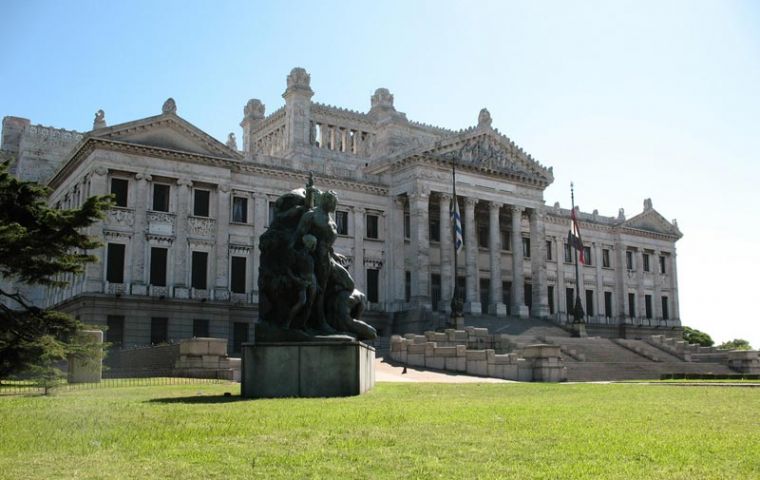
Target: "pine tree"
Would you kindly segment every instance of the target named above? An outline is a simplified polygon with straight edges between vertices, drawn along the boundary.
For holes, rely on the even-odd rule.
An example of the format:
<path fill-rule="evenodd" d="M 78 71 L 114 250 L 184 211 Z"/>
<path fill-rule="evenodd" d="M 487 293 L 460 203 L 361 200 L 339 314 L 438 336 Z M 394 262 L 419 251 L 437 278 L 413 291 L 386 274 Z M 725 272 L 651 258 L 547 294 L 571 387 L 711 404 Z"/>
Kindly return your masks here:
<path fill-rule="evenodd" d="M 13 281 L 44 286 L 63 286 L 67 283 L 60 280 L 61 274 L 77 274 L 82 272 L 86 263 L 96 261 L 97 257 L 87 253 L 100 244 L 82 232 L 100 218 L 111 203 L 111 196 L 99 196 L 88 198 L 80 208 L 65 210 L 50 208 L 47 204 L 48 188 L 33 182 L 20 181 L 10 174 L 7 162 L 0 165 L 0 276 Z M 66 313 L 32 306 L 18 291 L 6 291 L 0 288 L 0 380 L 24 371 L 43 370 L 49 374 L 53 364 L 69 355 L 92 353 L 94 346 L 77 343 L 77 334 L 85 325 Z"/>

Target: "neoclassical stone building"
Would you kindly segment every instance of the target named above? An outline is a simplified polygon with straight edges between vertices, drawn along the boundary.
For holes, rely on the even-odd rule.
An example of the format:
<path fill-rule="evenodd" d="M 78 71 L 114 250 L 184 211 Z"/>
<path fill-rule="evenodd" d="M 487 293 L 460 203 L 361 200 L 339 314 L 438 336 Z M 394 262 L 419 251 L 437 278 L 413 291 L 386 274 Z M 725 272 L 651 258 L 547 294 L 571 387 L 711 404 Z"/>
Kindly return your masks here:
<path fill-rule="evenodd" d="M 580 285 L 576 285 L 571 253 L 566 243 L 571 211 L 544 203 L 543 191 L 553 180 L 552 168 L 543 166 L 491 125 L 490 113 L 483 108 L 475 126 L 457 132 L 414 122 L 395 109 L 393 97 L 384 87 L 373 93 L 369 112 L 357 112 L 313 102 L 309 74 L 297 67 L 287 77 L 284 106 L 267 115 L 261 101 L 252 99 L 244 107 L 242 148 L 238 148 L 233 133 L 223 144 L 179 116 L 174 101 L 169 98 L 158 115 L 108 127 L 102 110 L 97 113 L 92 131 L 82 133 L 40 126 L 18 117 L 3 118 L 2 155 L 17 176 L 47 183 L 52 190 L 49 203 L 61 208 L 78 207 L 89 195 L 113 193 L 117 204 L 90 232 L 104 243 L 96 253 L 102 260 L 61 290 L 25 290 L 38 304 L 58 306 L 87 322 L 108 325 L 107 339 L 122 346 L 153 343 L 194 336 L 229 337 L 232 352 L 249 337 L 258 299 L 258 239 L 267 227 L 273 203 L 280 194 L 303 186 L 311 171 L 319 188 L 335 190 L 339 194 L 337 250 L 347 258 L 358 288 L 366 292 L 370 303 L 369 320 L 384 334 L 416 328 L 422 319 L 437 321 L 448 309 L 456 277 L 468 314 L 546 318 L 563 324 L 576 291 L 581 292 L 590 325 L 619 326 L 679 326 L 675 242 L 682 236 L 675 223 L 667 222 L 646 199 L 643 212 L 631 218 L 578 212 L 588 264 L 580 267 Z M 464 229 L 464 247 L 458 256 L 456 273 L 451 233 L 452 165 L 456 162 L 456 188 Z"/>

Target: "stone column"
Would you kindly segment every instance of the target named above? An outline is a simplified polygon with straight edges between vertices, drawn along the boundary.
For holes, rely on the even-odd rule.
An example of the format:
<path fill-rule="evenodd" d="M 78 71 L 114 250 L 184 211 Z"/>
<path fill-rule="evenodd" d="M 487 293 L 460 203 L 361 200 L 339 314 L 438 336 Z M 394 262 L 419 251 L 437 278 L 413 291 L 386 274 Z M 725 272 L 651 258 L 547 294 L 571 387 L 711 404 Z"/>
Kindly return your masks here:
<path fill-rule="evenodd" d="M 389 264 L 386 278 L 387 286 L 385 290 L 387 297 L 388 311 L 399 311 L 404 308 L 405 298 L 404 292 L 405 284 L 405 273 L 406 269 L 405 260 L 404 221 L 404 213 L 405 201 L 404 197 L 397 196 L 389 200 L 389 205 L 390 214 L 386 218 L 385 230 L 389 247 L 387 253 Z"/>
<path fill-rule="evenodd" d="M 506 317 L 507 313 L 507 309 L 502 300 L 501 244 L 499 215 L 502 204 L 498 202 L 489 202 L 489 252 L 490 274 L 490 293 L 489 291 L 490 303 L 488 306 L 488 313 L 502 317 Z"/>
<path fill-rule="evenodd" d="M 366 293 L 366 270 L 364 264 L 364 246 L 366 209 L 362 207 L 354 207 L 353 211 L 354 215 L 354 250 L 352 266 L 352 274 L 355 284 L 355 288 Z"/>
<path fill-rule="evenodd" d="M 189 259 L 190 255 L 188 241 L 188 217 L 190 214 L 190 206 L 189 206 L 192 183 L 192 181 L 186 178 L 180 178 L 177 182 L 178 187 L 176 225 L 176 239 L 174 253 L 175 278 L 174 296 L 177 298 L 189 298 Z"/>
<path fill-rule="evenodd" d="M 662 323 L 663 317 L 662 304 L 661 300 L 662 294 L 662 275 L 660 272 L 660 266 L 659 257 L 661 253 L 654 252 L 652 256 L 652 260 L 650 263 L 650 267 L 653 277 L 653 315 L 658 325 Z"/>
<path fill-rule="evenodd" d="M 642 319 L 642 322 L 647 322 L 646 316 L 644 296 L 644 285 L 643 262 L 643 250 L 638 249 L 635 254 L 636 284 L 637 297 L 636 302 L 636 313 L 637 317 Z"/>
<path fill-rule="evenodd" d="M 439 310 L 443 312 L 451 312 L 451 302 L 453 291 L 454 282 L 453 267 L 453 242 L 452 223 L 450 214 L 450 210 L 452 197 L 448 194 L 441 194 L 439 200 L 440 232 L 441 283 L 441 298 L 439 306 Z"/>
<path fill-rule="evenodd" d="M 676 260 L 676 253 L 674 249 L 670 257 L 671 294 L 672 298 L 670 300 L 672 304 L 672 318 L 675 322 L 676 325 L 681 326 L 680 318 L 677 275 Z"/>
<path fill-rule="evenodd" d="M 465 200 L 464 216 L 465 230 L 465 249 L 467 280 L 466 283 L 466 295 L 464 309 L 466 313 L 478 314 L 482 313 L 482 307 L 479 296 L 479 272 L 477 262 L 478 251 L 474 209 L 477 202 L 477 198 L 467 197 Z"/>
<path fill-rule="evenodd" d="M 548 318 L 548 296 L 546 276 L 546 241 L 544 217 L 544 213 L 541 208 L 535 208 L 531 211 L 530 218 L 531 267 L 533 284 L 532 287 L 532 315 L 537 318 Z"/>
<path fill-rule="evenodd" d="M 411 289 L 413 306 L 431 310 L 430 287 L 429 246 L 429 194 L 417 192 L 409 196 L 410 206 L 410 235 L 411 257 L 415 259 L 416 265 L 411 271 L 412 284 Z"/>
<path fill-rule="evenodd" d="M 529 314 L 528 308 L 524 303 L 524 284 L 523 261 L 523 250 L 521 228 L 521 219 L 524 208 L 519 206 L 511 205 L 512 217 L 512 263 L 513 267 L 512 290 L 512 315 L 527 318 Z"/>
<path fill-rule="evenodd" d="M 84 288 L 86 292 L 100 293 L 104 291 L 104 286 L 105 274 L 104 266 L 106 262 L 106 247 L 105 243 L 101 246 L 96 248 L 91 253 L 99 258 L 99 262 L 88 263 L 85 267 L 86 283 Z M 89 196 L 108 194 L 107 176 L 108 170 L 102 166 L 97 166 L 89 173 Z M 88 227 L 87 231 L 89 235 L 95 238 L 103 239 L 103 221 L 98 219 L 92 226 Z"/>
<path fill-rule="evenodd" d="M 615 267 L 616 283 L 615 287 L 616 305 L 618 313 L 617 320 L 619 324 L 631 323 L 628 319 L 628 278 L 629 274 L 627 270 L 626 257 L 626 249 L 622 241 L 618 239 L 615 244 Z"/>
<path fill-rule="evenodd" d="M 555 318 L 559 318 L 567 323 L 567 318 L 563 319 L 556 315 L 560 312 L 565 312 L 566 316 L 569 311 L 566 302 L 565 280 L 564 276 L 565 272 L 564 259 L 564 243 L 565 241 L 563 237 L 554 237 L 556 268 L 557 274 L 555 292 L 556 299 L 555 308 Z"/>
<path fill-rule="evenodd" d="M 146 239 L 147 225 L 147 212 L 149 199 L 151 196 L 150 188 L 151 176 L 147 174 L 139 173 L 135 176 L 136 181 L 135 214 L 134 234 L 132 242 L 132 294 L 137 295 L 147 295 L 146 255 L 147 245 Z"/>
<path fill-rule="evenodd" d="M 230 213 L 231 209 L 230 200 L 230 184 L 219 184 L 217 191 L 217 208 L 215 254 L 215 270 L 216 274 L 214 286 L 214 300 L 229 300 L 230 296 L 229 283 L 229 235 Z"/>
<path fill-rule="evenodd" d="M 600 319 L 604 319 L 605 312 L 603 314 L 604 304 L 604 287 L 603 282 L 602 259 L 602 247 L 597 243 L 592 241 L 592 254 L 595 267 L 596 281 L 596 303 L 595 316 Z"/>
<path fill-rule="evenodd" d="M 254 304 L 259 301 L 259 288 L 258 284 L 260 260 L 259 241 L 260 238 L 266 230 L 268 222 L 268 199 L 265 193 L 259 192 L 252 193 L 253 203 L 253 249 L 252 256 L 253 260 L 252 269 L 252 296 L 251 300 Z"/>

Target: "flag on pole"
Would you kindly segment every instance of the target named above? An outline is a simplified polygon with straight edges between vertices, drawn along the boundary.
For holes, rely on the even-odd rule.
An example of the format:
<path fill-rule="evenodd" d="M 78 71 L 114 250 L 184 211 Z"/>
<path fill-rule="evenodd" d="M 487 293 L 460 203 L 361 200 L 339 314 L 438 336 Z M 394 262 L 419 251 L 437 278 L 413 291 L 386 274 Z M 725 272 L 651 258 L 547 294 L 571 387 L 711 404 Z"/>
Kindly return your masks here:
<path fill-rule="evenodd" d="M 581 237 L 579 225 L 576 216 L 574 207 L 571 211 L 571 229 L 568 235 L 568 244 L 579 252 L 579 262 L 585 265 L 585 260 L 583 244 Z"/>
<path fill-rule="evenodd" d="M 460 214 L 458 206 L 458 202 L 456 196 L 453 199 L 453 207 L 451 211 L 452 221 L 455 234 L 455 251 L 458 255 L 462 248 L 463 244 L 463 239 L 462 226 Z"/>

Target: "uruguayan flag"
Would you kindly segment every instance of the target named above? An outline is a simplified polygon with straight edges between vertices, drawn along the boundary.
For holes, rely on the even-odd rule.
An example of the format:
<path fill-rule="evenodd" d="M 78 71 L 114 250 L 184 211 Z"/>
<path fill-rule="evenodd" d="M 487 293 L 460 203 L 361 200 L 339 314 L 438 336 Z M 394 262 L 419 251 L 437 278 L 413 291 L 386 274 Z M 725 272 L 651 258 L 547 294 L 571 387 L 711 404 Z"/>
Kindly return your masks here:
<path fill-rule="evenodd" d="M 455 252 L 458 254 L 461 250 L 463 246 L 463 236 L 461 218 L 456 197 L 454 197 L 453 202 L 452 217 L 452 221 L 455 234 Z"/>

